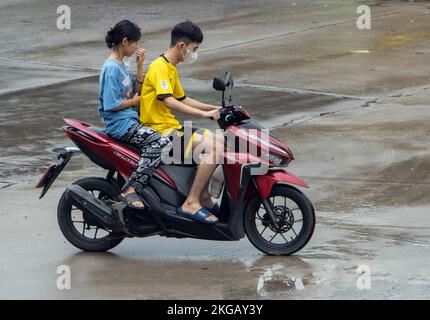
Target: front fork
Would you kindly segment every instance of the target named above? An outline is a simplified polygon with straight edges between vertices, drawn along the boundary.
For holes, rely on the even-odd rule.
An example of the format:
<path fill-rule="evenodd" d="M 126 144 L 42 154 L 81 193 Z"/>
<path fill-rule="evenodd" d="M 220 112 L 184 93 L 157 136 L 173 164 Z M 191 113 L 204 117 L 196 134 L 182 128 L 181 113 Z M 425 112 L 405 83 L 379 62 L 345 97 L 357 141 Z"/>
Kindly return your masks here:
<path fill-rule="evenodd" d="M 295 185 L 307 188 L 309 188 L 309 185 L 298 177 L 287 171 L 283 169 L 277 169 L 275 170 L 270 170 L 266 175 L 252 177 L 255 189 L 257 193 L 260 197 L 263 205 L 265 209 L 268 214 L 272 224 L 277 230 L 279 227 L 279 222 L 274 212 L 273 203 L 268 200 L 273 187 L 276 184 L 286 184 Z"/>
<path fill-rule="evenodd" d="M 260 198 L 262 202 L 264 208 L 268 214 L 271 222 L 275 229 L 279 229 L 278 219 L 277 219 L 273 209 L 273 203 L 267 199 L 270 197 L 263 197 L 262 193 L 260 191 L 256 182 L 254 178 L 252 180 L 256 191 Z"/>
<path fill-rule="evenodd" d="M 227 193 L 224 195 L 226 203 L 221 205 L 221 210 L 230 209 L 231 213 L 228 223 L 232 237 L 238 240 L 244 235 L 243 224 L 243 216 L 245 212 L 246 206 L 250 198 L 256 193 L 260 198 L 265 209 L 269 216 L 271 222 L 275 228 L 279 228 L 279 221 L 274 211 L 273 203 L 268 199 L 274 185 L 277 184 L 285 184 L 303 186 L 301 187 L 310 188 L 307 184 L 299 178 L 292 174 L 282 169 L 271 170 L 264 175 L 256 176 L 251 174 L 251 167 L 257 167 L 261 164 L 250 164 L 242 166 L 242 174 L 239 185 L 237 186 L 238 190 L 237 196 L 233 198 L 231 190 L 228 187 L 228 183 L 226 183 L 226 187 Z"/>

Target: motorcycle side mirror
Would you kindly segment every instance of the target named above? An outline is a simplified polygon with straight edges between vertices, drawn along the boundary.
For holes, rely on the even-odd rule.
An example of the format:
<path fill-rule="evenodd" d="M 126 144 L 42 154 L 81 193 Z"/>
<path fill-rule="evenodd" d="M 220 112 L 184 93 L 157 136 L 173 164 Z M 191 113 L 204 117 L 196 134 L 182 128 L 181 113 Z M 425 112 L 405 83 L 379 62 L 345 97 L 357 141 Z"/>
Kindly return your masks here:
<path fill-rule="evenodd" d="M 224 81 L 226 85 L 229 89 L 229 101 L 231 104 L 232 100 L 232 89 L 234 84 L 233 77 L 230 72 L 226 72 L 224 77 Z"/>
<path fill-rule="evenodd" d="M 230 72 L 226 72 L 224 77 L 224 81 L 226 85 L 226 87 L 228 87 L 232 88 L 234 84 L 233 77 Z"/>
<path fill-rule="evenodd" d="M 218 91 L 222 91 L 224 92 L 226 88 L 226 85 L 224 80 L 220 78 L 216 77 L 214 77 L 213 82 L 213 88 Z"/>

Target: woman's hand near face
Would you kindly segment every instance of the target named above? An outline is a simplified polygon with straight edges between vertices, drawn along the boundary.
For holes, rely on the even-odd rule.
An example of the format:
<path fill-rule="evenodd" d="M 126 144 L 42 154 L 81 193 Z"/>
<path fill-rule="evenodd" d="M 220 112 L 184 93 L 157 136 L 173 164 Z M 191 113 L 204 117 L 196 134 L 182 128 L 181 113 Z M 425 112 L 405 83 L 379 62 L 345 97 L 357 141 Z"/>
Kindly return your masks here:
<path fill-rule="evenodd" d="M 137 73 L 137 79 L 136 88 L 135 88 L 137 93 L 140 93 L 142 89 L 142 85 L 144 80 L 143 73 L 143 65 L 145 58 L 145 54 L 146 50 L 142 48 L 138 48 L 135 52 L 136 53 Z"/>
<path fill-rule="evenodd" d="M 139 68 L 140 67 L 143 65 L 145 58 L 145 54 L 146 50 L 142 48 L 138 48 L 135 53 L 136 53 L 136 62 Z"/>

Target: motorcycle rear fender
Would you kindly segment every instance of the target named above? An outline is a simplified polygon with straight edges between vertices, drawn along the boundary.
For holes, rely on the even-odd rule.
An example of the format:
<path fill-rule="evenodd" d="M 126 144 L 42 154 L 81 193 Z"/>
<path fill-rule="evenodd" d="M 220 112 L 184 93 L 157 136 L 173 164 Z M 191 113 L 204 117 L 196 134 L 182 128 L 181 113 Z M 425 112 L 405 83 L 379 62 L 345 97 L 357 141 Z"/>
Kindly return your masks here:
<path fill-rule="evenodd" d="M 80 152 L 79 148 L 73 147 L 66 147 L 62 148 L 56 148 L 51 151 L 57 154 L 57 159 L 56 163 L 52 164 L 48 167 L 36 186 L 37 189 L 43 187 L 42 191 L 39 197 L 40 200 L 46 193 L 52 184 L 67 164 L 74 153 Z"/>

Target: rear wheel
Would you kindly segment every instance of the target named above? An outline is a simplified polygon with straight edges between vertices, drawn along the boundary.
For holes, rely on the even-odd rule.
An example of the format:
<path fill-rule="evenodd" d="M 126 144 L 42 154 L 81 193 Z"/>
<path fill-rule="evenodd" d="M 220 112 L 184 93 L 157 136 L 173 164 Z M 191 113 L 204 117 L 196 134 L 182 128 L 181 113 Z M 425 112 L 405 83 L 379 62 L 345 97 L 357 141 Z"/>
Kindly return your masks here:
<path fill-rule="evenodd" d="M 315 216 L 313 207 L 309 199 L 297 189 L 284 185 L 275 185 L 272 189 L 270 196 L 267 199 L 272 206 L 278 225 L 278 229 L 272 224 L 268 214 L 264 208 L 261 199 L 257 196 L 251 199 L 247 207 L 244 218 L 244 226 L 247 236 L 252 244 L 261 251 L 270 255 L 290 255 L 298 251 L 304 247 L 310 239 L 313 233 L 315 225 Z"/>
<path fill-rule="evenodd" d="M 92 219 L 90 214 L 86 213 L 74 206 L 65 192 L 64 192 L 58 204 L 57 217 L 60 229 L 64 236 L 71 244 L 80 249 L 85 251 L 100 252 L 109 250 L 121 243 L 124 238 L 123 234 L 114 233 L 110 230 L 105 228 Z M 115 186 L 105 179 L 96 177 L 90 177 L 79 180 L 73 183 L 81 187 L 90 193 L 95 197 L 109 204 L 114 201 L 118 201 L 118 197 L 120 192 Z"/>

